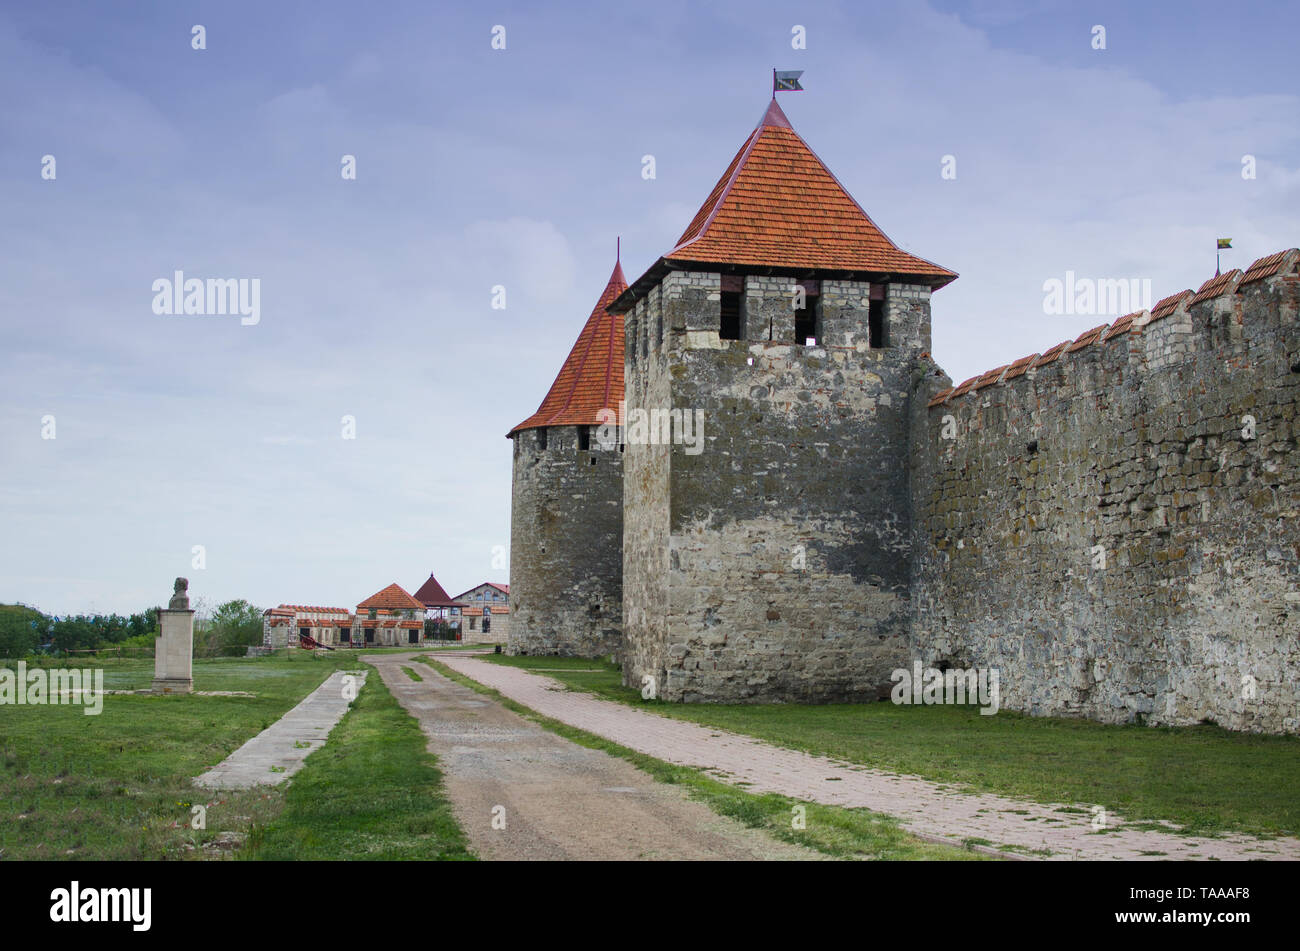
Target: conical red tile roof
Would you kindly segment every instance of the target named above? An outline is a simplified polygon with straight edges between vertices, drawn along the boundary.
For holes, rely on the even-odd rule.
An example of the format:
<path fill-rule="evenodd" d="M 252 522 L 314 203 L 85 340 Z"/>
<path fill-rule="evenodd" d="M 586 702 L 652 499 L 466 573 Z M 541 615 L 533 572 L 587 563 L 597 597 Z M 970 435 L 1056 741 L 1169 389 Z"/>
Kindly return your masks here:
<path fill-rule="evenodd" d="M 561 425 L 596 425 L 599 409 L 608 408 L 616 411 L 624 392 L 624 327 L 622 318 L 608 312 L 608 306 L 628 287 L 620 265 L 617 261 L 605 288 L 549 391 L 536 413 L 512 429 L 508 436 L 525 429 Z"/>
<path fill-rule="evenodd" d="M 445 590 L 431 573 L 428 579 L 415 593 L 413 597 L 425 607 L 453 606 L 458 604 L 448 596 Z"/>
<path fill-rule="evenodd" d="M 819 270 L 912 276 L 936 289 L 956 279 L 957 273 L 899 249 L 876 225 L 792 127 L 774 98 L 757 127 L 746 140 L 674 247 L 636 283 L 639 290 L 648 279 L 657 280 L 667 265 L 709 264 L 782 269 L 797 272 Z M 624 297 L 617 308 L 626 309 L 631 298 Z"/>
<path fill-rule="evenodd" d="M 425 606 L 415 599 L 395 582 L 358 604 L 358 609 L 415 609 L 422 610 Z"/>

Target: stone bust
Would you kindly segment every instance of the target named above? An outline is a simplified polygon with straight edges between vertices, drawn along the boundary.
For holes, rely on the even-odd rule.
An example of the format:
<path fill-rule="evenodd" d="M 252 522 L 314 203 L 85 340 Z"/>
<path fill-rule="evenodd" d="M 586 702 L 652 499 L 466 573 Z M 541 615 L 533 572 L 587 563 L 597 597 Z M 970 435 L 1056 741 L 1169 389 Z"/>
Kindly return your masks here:
<path fill-rule="evenodd" d="M 187 594 L 188 582 L 186 578 L 177 577 L 174 583 L 174 592 L 169 604 L 169 609 L 176 610 L 189 610 L 189 600 Z"/>

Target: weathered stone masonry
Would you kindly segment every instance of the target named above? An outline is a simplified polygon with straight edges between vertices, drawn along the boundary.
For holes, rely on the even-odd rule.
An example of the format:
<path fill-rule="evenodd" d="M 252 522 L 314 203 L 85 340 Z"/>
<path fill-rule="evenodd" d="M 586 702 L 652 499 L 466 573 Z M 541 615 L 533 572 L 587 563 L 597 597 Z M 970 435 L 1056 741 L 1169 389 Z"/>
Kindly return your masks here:
<path fill-rule="evenodd" d="M 1300 491 L 1296 463 L 1300 354 L 1297 314 L 1300 290 L 1295 250 L 1256 270 L 1277 270 L 1259 279 L 1233 271 L 1195 295 L 1187 291 L 1097 333 L 937 395 L 913 441 L 916 531 L 914 644 L 918 657 L 928 663 L 1000 668 L 1004 706 L 1037 714 L 1080 715 L 1104 721 L 1182 724 L 1210 721 L 1234 729 L 1276 732 L 1300 730 Z M 921 393 L 927 399 L 947 381 L 931 371 Z"/>
<path fill-rule="evenodd" d="M 894 246 L 794 131 L 774 99 L 673 249 L 607 302 L 619 322 L 620 382 L 627 408 L 626 451 L 598 476 L 572 461 L 585 455 L 558 421 L 586 421 L 565 416 L 573 399 L 552 399 L 578 371 L 565 368 L 539 413 L 516 429 L 511 595 L 521 633 L 511 649 L 592 654 L 619 648 L 625 684 L 685 702 L 844 702 L 887 697 L 897 667 L 998 668 L 1002 708 L 1119 722 L 1188 725 L 1208 720 L 1237 730 L 1300 731 L 1300 489 L 1295 471 L 1300 383 L 1300 251 L 1279 252 L 1125 318 L 955 386 L 930 357 L 930 296 L 958 275 Z M 637 411 L 701 418 L 702 433 L 639 428 Z M 582 616 L 581 605 L 621 603 L 622 632 Z M 529 426 L 550 426 L 546 450 L 534 445 Z"/>
<path fill-rule="evenodd" d="M 606 412 L 616 412 L 624 394 L 623 320 L 609 313 L 608 305 L 628 286 L 618 263 L 539 410 L 512 430 L 513 456 L 509 653 L 597 657 L 619 653 L 622 627 L 623 455 L 617 444 L 603 445 L 598 427 Z"/>
<path fill-rule="evenodd" d="M 914 364 L 929 344 L 929 287 L 897 284 L 883 290 L 890 347 L 871 349 L 867 343 L 871 284 L 852 281 L 807 282 L 820 292 L 819 344 L 811 347 L 793 343 L 792 277 L 744 276 L 747 334 L 771 333 L 775 339 L 721 340 L 720 335 L 720 273 L 678 271 L 670 273 L 628 312 L 625 329 L 628 408 L 703 410 L 704 447 L 695 455 L 683 444 L 627 445 L 624 505 L 625 682 L 638 687 L 650 675 L 664 699 L 694 701 L 875 699 L 888 688 L 890 671 L 906 662 L 910 626 L 909 491 L 906 458 Z"/>
<path fill-rule="evenodd" d="M 622 452 L 602 449 L 594 438 L 587 450 L 579 449 L 576 426 L 557 426 L 520 432 L 514 437 L 509 652 L 598 657 L 618 652 L 621 624 Z"/>

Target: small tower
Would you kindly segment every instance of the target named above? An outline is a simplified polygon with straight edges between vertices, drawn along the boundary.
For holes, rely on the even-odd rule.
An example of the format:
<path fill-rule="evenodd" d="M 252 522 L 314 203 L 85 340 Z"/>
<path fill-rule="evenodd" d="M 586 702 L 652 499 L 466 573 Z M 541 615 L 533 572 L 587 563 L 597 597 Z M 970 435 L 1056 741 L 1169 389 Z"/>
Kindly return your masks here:
<path fill-rule="evenodd" d="M 621 444 L 601 439 L 602 410 L 617 415 L 624 393 L 623 320 L 609 313 L 608 306 L 628 285 L 617 261 L 606 286 L 538 411 L 509 432 L 513 444 L 509 653 L 599 657 L 619 652 L 622 622 L 623 469 Z"/>
<path fill-rule="evenodd" d="M 670 700 L 737 702 L 872 700 L 888 689 L 891 670 L 907 664 L 910 632 L 910 528 L 909 431 L 926 402 L 912 397 L 930 347 L 930 293 L 958 275 L 901 250 L 886 237 L 797 134 L 774 99 L 675 246 L 615 301 L 612 310 L 625 316 L 627 410 L 624 517 L 624 683 L 640 687 L 651 677 L 661 698 Z"/>

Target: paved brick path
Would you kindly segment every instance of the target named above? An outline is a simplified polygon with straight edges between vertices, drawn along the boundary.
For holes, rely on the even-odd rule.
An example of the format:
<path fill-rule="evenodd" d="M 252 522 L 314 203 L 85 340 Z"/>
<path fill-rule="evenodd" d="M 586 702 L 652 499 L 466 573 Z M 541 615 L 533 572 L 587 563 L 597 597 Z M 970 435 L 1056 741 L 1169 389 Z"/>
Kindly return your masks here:
<path fill-rule="evenodd" d="M 218 765 L 195 779 L 194 784 L 210 788 L 245 789 L 257 785 L 275 785 L 290 777 L 301 768 L 306 757 L 325 742 L 329 733 L 347 710 L 350 700 L 345 697 L 344 677 L 353 676 L 357 692 L 364 683 L 366 676 L 364 672 L 349 673 L 340 671 L 332 674 L 314 691 L 276 722 L 243 745 Z"/>
<path fill-rule="evenodd" d="M 439 654 L 437 661 L 548 717 L 601 736 L 623 746 L 668 762 L 709 770 L 718 778 L 756 793 L 774 792 L 799 800 L 849 807 L 863 807 L 898 817 L 912 833 L 957 845 L 972 837 L 1027 850 L 1050 850 L 1052 859 L 1300 859 L 1300 839 L 1264 840 L 1238 835 L 1207 839 L 1126 827 L 1118 817 L 1107 815 L 1107 830 L 1094 833 L 1092 814 L 1060 813 L 1059 807 L 987 794 L 960 793 L 916 777 L 891 774 L 775 746 L 756 739 L 661 716 L 566 688 L 556 680 L 463 655 Z"/>

